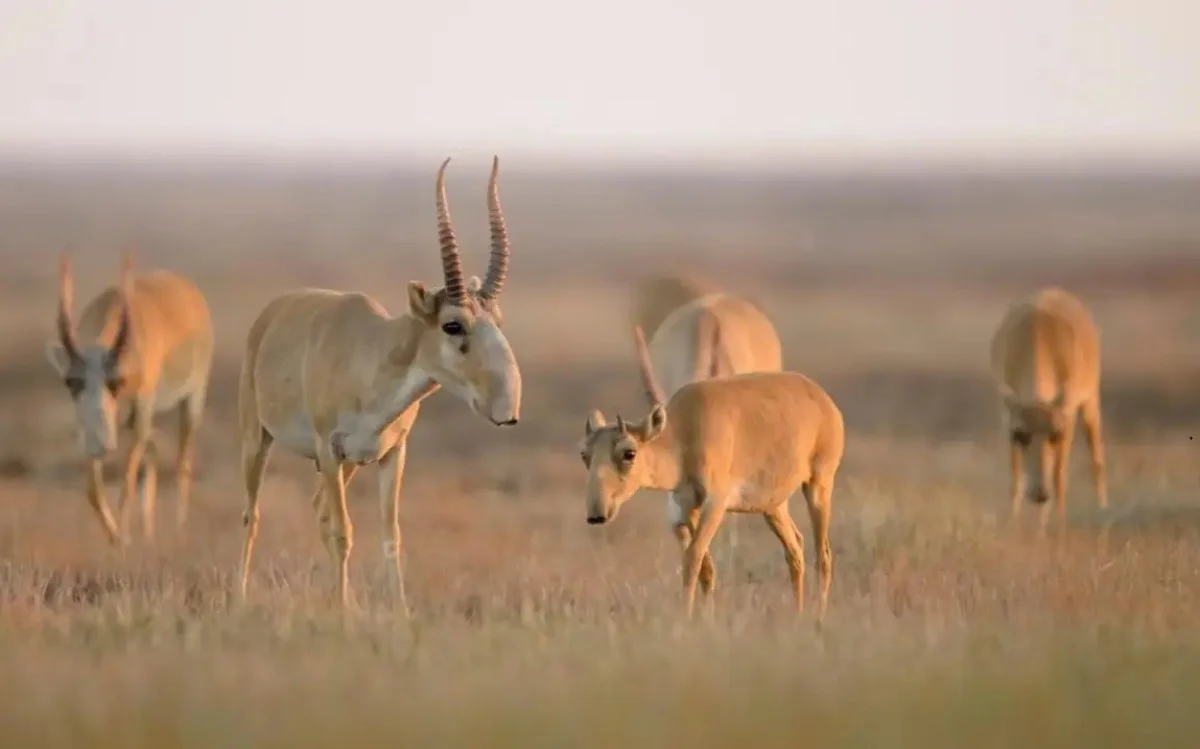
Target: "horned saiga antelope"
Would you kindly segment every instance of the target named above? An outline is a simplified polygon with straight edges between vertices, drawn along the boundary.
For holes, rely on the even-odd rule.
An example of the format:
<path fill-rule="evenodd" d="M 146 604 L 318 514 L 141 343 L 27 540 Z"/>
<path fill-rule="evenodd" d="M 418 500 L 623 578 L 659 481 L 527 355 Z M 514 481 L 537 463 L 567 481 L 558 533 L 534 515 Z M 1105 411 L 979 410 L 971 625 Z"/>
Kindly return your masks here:
<path fill-rule="evenodd" d="M 127 539 L 130 498 L 136 492 L 141 500 L 143 535 L 152 540 L 157 483 L 156 454 L 152 422 L 154 414 L 176 408 L 180 417 L 177 468 L 177 527 L 185 524 L 192 485 L 195 438 L 205 406 L 212 361 L 214 338 L 209 307 L 202 292 L 190 281 L 164 269 L 133 275 L 131 254 L 126 253 L 120 285 L 103 290 L 85 305 L 77 323 L 73 319 L 73 278 L 70 260 L 65 255 L 61 258 L 57 339 L 47 343 L 47 357 L 61 378 L 74 403 L 79 441 L 88 462 L 87 496 L 110 541 L 117 545 Z M 103 459 L 116 448 L 120 410 L 127 411 L 123 424 L 132 430 L 132 440 L 124 459 L 123 481 L 118 508 L 119 525 L 114 519 L 104 498 Z"/>
<path fill-rule="evenodd" d="M 403 610 L 407 611 L 400 555 L 399 495 L 405 464 L 407 439 L 422 400 L 442 386 L 470 405 L 471 409 L 498 427 L 518 422 L 522 389 L 519 365 L 501 328 L 503 316 L 498 302 L 507 276 L 510 246 L 497 188 L 498 159 L 494 159 L 487 195 L 492 251 L 486 277 L 465 280 L 445 191 L 446 158 L 437 174 L 435 202 L 445 288 L 433 290 L 416 281 L 408 282 L 408 313 L 393 318 L 380 303 L 363 293 L 306 288 L 285 293 L 266 304 L 249 331 L 240 379 L 239 400 L 242 461 L 246 492 L 245 537 L 240 574 L 240 594 L 245 598 L 250 564 L 259 525 L 259 493 L 271 447 L 276 444 L 315 461 L 320 480 L 313 500 L 325 545 L 338 572 L 338 590 L 343 608 L 349 604 L 348 562 L 354 535 L 346 503 L 346 487 L 359 465 L 379 463 L 379 495 L 383 520 L 390 534 L 384 552 L 394 560 L 394 586 Z"/>
<path fill-rule="evenodd" d="M 779 371 L 782 367 L 781 344 L 774 325 L 761 309 L 745 299 L 716 289 L 702 279 L 681 276 L 655 278 L 639 287 L 635 307 L 635 323 L 647 338 L 649 355 L 665 397 L 670 398 L 682 385 L 703 379 L 753 371 Z M 666 306 L 679 299 L 684 300 L 664 314 Z M 658 295 L 662 306 L 654 306 L 654 295 Z M 703 291 L 689 298 L 684 294 Z M 713 345 L 720 346 L 721 351 L 712 351 Z M 713 335 L 719 327 L 720 336 Z"/>
<path fill-rule="evenodd" d="M 829 539 L 832 489 L 844 449 L 844 426 L 841 412 L 819 384 L 795 372 L 754 372 L 692 382 L 680 387 L 665 405 L 640 327 L 635 329 L 639 366 L 650 409 L 640 421 L 628 424 L 619 414 L 611 425 L 598 410 L 590 414 L 579 450 L 588 472 L 586 507 L 588 524 L 606 524 L 614 519 L 623 503 L 644 487 L 668 492 L 667 517 L 683 549 L 683 578 L 688 615 L 693 611 L 697 582 L 708 597 L 715 588 L 715 569 L 708 549 L 726 513 L 762 514 L 784 548 L 798 611 L 804 610 L 804 555 L 802 535 L 791 517 L 787 501 L 798 488 L 806 499 L 815 540 L 820 582 L 818 623 L 824 619 L 832 573 L 832 552 Z M 719 340 L 711 350 L 720 352 Z"/>
<path fill-rule="evenodd" d="M 714 281 L 698 274 L 689 272 L 659 272 L 642 277 L 634 288 L 631 307 L 632 325 L 641 327 L 648 340 L 652 340 L 658 328 L 671 313 L 690 302 L 712 293 L 717 293 L 722 290 Z"/>
<path fill-rule="evenodd" d="M 1107 508 L 1108 499 L 1100 398 L 1100 337 L 1091 315 L 1079 298 L 1060 288 L 1050 287 L 1010 304 L 991 340 L 991 369 L 1000 395 L 1003 421 L 1009 445 L 1013 516 L 1019 513 L 1022 497 L 1042 506 L 1040 528 L 1044 532 L 1049 517 L 1049 498 L 1054 498 L 1058 527 L 1063 528 L 1068 464 L 1077 415 L 1082 422 L 1089 450 L 1099 507 Z"/>

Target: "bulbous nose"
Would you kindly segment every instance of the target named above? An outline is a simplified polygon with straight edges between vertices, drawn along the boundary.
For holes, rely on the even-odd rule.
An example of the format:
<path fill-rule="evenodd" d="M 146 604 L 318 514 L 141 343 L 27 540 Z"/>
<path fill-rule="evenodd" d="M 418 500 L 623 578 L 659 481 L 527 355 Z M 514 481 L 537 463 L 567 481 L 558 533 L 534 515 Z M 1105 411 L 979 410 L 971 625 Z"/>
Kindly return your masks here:
<path fill-rule="evenodd" d="M 1048 493 L 1045 488 L 1039 488 L 1030 489 L 1027 495 L 1029 500 L 1036 504 L 1042 504 L 1048 501 L 1049 497 Z"/>
<path fill-rule="evenodd" d="M 606 523 L 608 519 L 606 516 L 601 515 L 599 516 L 591 516 L 587 517 L 587 523 L 591 525 L 602 525 Z"/>

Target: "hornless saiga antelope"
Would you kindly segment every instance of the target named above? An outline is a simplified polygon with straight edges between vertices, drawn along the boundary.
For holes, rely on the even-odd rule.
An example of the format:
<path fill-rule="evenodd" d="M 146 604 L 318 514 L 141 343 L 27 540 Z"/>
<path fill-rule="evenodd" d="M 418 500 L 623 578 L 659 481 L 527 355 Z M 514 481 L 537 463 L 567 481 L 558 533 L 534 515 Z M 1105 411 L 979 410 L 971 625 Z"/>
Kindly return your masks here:
<path fill-rule="evenodd" d="M 1089 448 L 1099 507 L 1107 508 L 1108 500 L 1100 399 L 1100 337 L 1090 313 L 1079 299 L 1063 289 L 1049 287 L 1011 304 L 991 339 L 991 370 L 1000 395 L 1003 422 L 1009 444 L 1013 517 L 1019 513 L 1022 497 L 1042 506 L 1039 530 L 1044 533 L 1049 515 L 1049 498 L 1054 497 L 1059 531 L 1064 527 L 1068 461 L 1077 417 L 1082 421 Z"/>
<path fill-rule="evenodd" d="M 243 470 L 248 503 L 244 517 L 245 537 L 240 574 L 240 597 L 245 598 L 251 559 L 259 525 L 259 493 L 270 450 L 275 443 L 315 462 L 320 478 L 313 500 L 325 545 L 338 571 L 338 590 L 343 608 L 349 605 L 348 561 L 353 543 L 352 525 L 346 506 L 346 486 L 360 464 L 379 463 L 379 493 L 383 520 L 391 534 L 383 552 L 394 560 L 394 586 L 402 609 L 407 610 L 401 563 L 401 540 L 398 507 L 408 437 L 422 400 L 443 386 L 496 426 L 510 426 L 518 422 L 522 389 L 520 367 L 501 328 L 502 314 L 498 302 L 508 271 L 509 242 L 497 189 L 498 157 L 493 163 L 487 194 L 491 235 L 491 257 L 485 280 L 465 280 L 445 193 L 446 158 L 438 172 L 436 184 L 438 227 L 445 286 L 434 291 L 417 281 L 408 282 L 408 313 L 392 318 L 380 303 L 363 293 L 306 288 L 285 293 L 266 304 L 249 331 L 240 379 L 239 406 Z"/>
<path fill-rule="evenodd" d="M 152 420 L 155 413 L 178 408 L 180 431 L 177 471 L 177 526 L 182 527 L 186 519 L 192 482 L 195 438 L 205 405 L 214 345 L 210 310 L 202 293 L 189 280 L 163 269 L 136 275 L 132 272 L 132 255 L 126 252 L 120 286 L 105 289 L 84 306 L 77 325 L 72 319 L 73 281 L 69 258 L 62 256 L 56 340 L 47 342 L 47 358 L 61 377 L 74 403 L 80 444 L 89 462 L 87 497 L 113 545 L 127 541 L 129 498 L 136 490 L 141 499 L 143 530 L 146 539 L 153 539 L 157 475 Z M 104 496 L 102 461 L 117 445 L 118 410 L 128 408 L 124 425 L 134 432 L 124 463 L 124 477 L 118 510 L 120 525 L 113 519 Z"/>
<path fill-rule="evenodd" d="M 597 525 L 613 521 L 623 503 L 643 488 L 669 491 L 666 515 L 684 551 L 683 577 L 688 615 L 693 611 L 697 582 L 708 596 L 715 587 L 715 569 L 708 549 L 727 512 L 762 514 L 784 548 L 798 610 L 803 608 L 804 553 L 802 535 L 789 514 L 788 499 L 800 488 L 807 502 L 816 545 L 820 584 L 818 624 L 824 619 L 832 573 L 832 552 L 828 535 L 834 479 L 844 453 L 844 425 L 841 412 L 819 384 L 796 372 L 755 372 L 692 382 L 681 387 L 665 404 L 640 329 L 635 329 L 640 371 L 651 411 L 638 422 L 626 423 L 618 414 L 615 424 L 608 424 L 600 411 L 591 412 L 579 447 L 588 475 L 586 495 L 587 523 Z"/>

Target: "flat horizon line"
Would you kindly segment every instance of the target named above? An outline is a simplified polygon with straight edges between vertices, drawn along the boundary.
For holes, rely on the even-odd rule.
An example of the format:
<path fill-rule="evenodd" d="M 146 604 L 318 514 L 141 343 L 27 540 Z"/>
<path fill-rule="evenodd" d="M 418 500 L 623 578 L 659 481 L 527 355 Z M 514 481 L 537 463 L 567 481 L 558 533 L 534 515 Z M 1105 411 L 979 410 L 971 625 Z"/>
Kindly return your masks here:
<path fill-rule="evenodd" d="M 1065 174 L 1130 173 L 1200 174 L 1200 153 L 1154 150 L 1115 152 L 1111 149 L 998 149 L 950 148 L 903 151 L 866 148 L 857 150 L 787 149 L 753 153 L 631 147 L 606 153 L 576 149 L 551 149 L 508 146 L 497 151 L 503 162 L 519 161 L 522 170 L 610 172 L 746 172 L 776 174 L 973 173 L 1061 173 Z M 92 145 L 0 142 L 0 165 L 21 168 L 126 168 L 136 171 L 161 168 L 283 167 L 368 170 L 423 169 L 449 156 L 458 161 L 490 160 L 494 152 L 476 146 L 452 149 L 441 155 L 431 147 L 401 148 L 393 146 L 305 147 L 289 145 L 261 144 L 147 142 L 140 144 Z"/>

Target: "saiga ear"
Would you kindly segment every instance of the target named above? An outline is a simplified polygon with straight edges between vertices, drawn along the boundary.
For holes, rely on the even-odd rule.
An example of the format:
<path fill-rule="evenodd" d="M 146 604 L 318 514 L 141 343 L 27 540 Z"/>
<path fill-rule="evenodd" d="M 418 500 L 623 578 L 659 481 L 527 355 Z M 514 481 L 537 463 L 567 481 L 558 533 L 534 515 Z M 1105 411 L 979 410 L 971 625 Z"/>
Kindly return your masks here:
<path fill-rule="evenodd" d="M 641 434 L 641 439 L 646 442 L 653 441 L 661 435 L 667 423 L 667 413 L 665 407 L 660 403 L 654 405 L 647 416 L 639 427 L 639 431 Z"/>
<path fill-rule="evenodd" d="M 64 347 L 59 341 L 53 340 L 46 341 L 45 351 L 47 359 L 60 376 L 65 375 L 70 365 L 70 359 Z"/>
<path fill-rule="evenodd" d="M 599 411 L 594 409 L 589 415 L 585 427 L 585 435 L 590 437 L 594 433 L 606 425 L 606 421 L 603 415 Z"/>
<path fill-rule="evenodd" d="M 436 295 L 428 290 L 424 284 L 418 281 L 413 281 L 408 283 L 408 295 L 409 307 L 411 314 L 427 322 L 436 320 L 437 310 Z"/>

